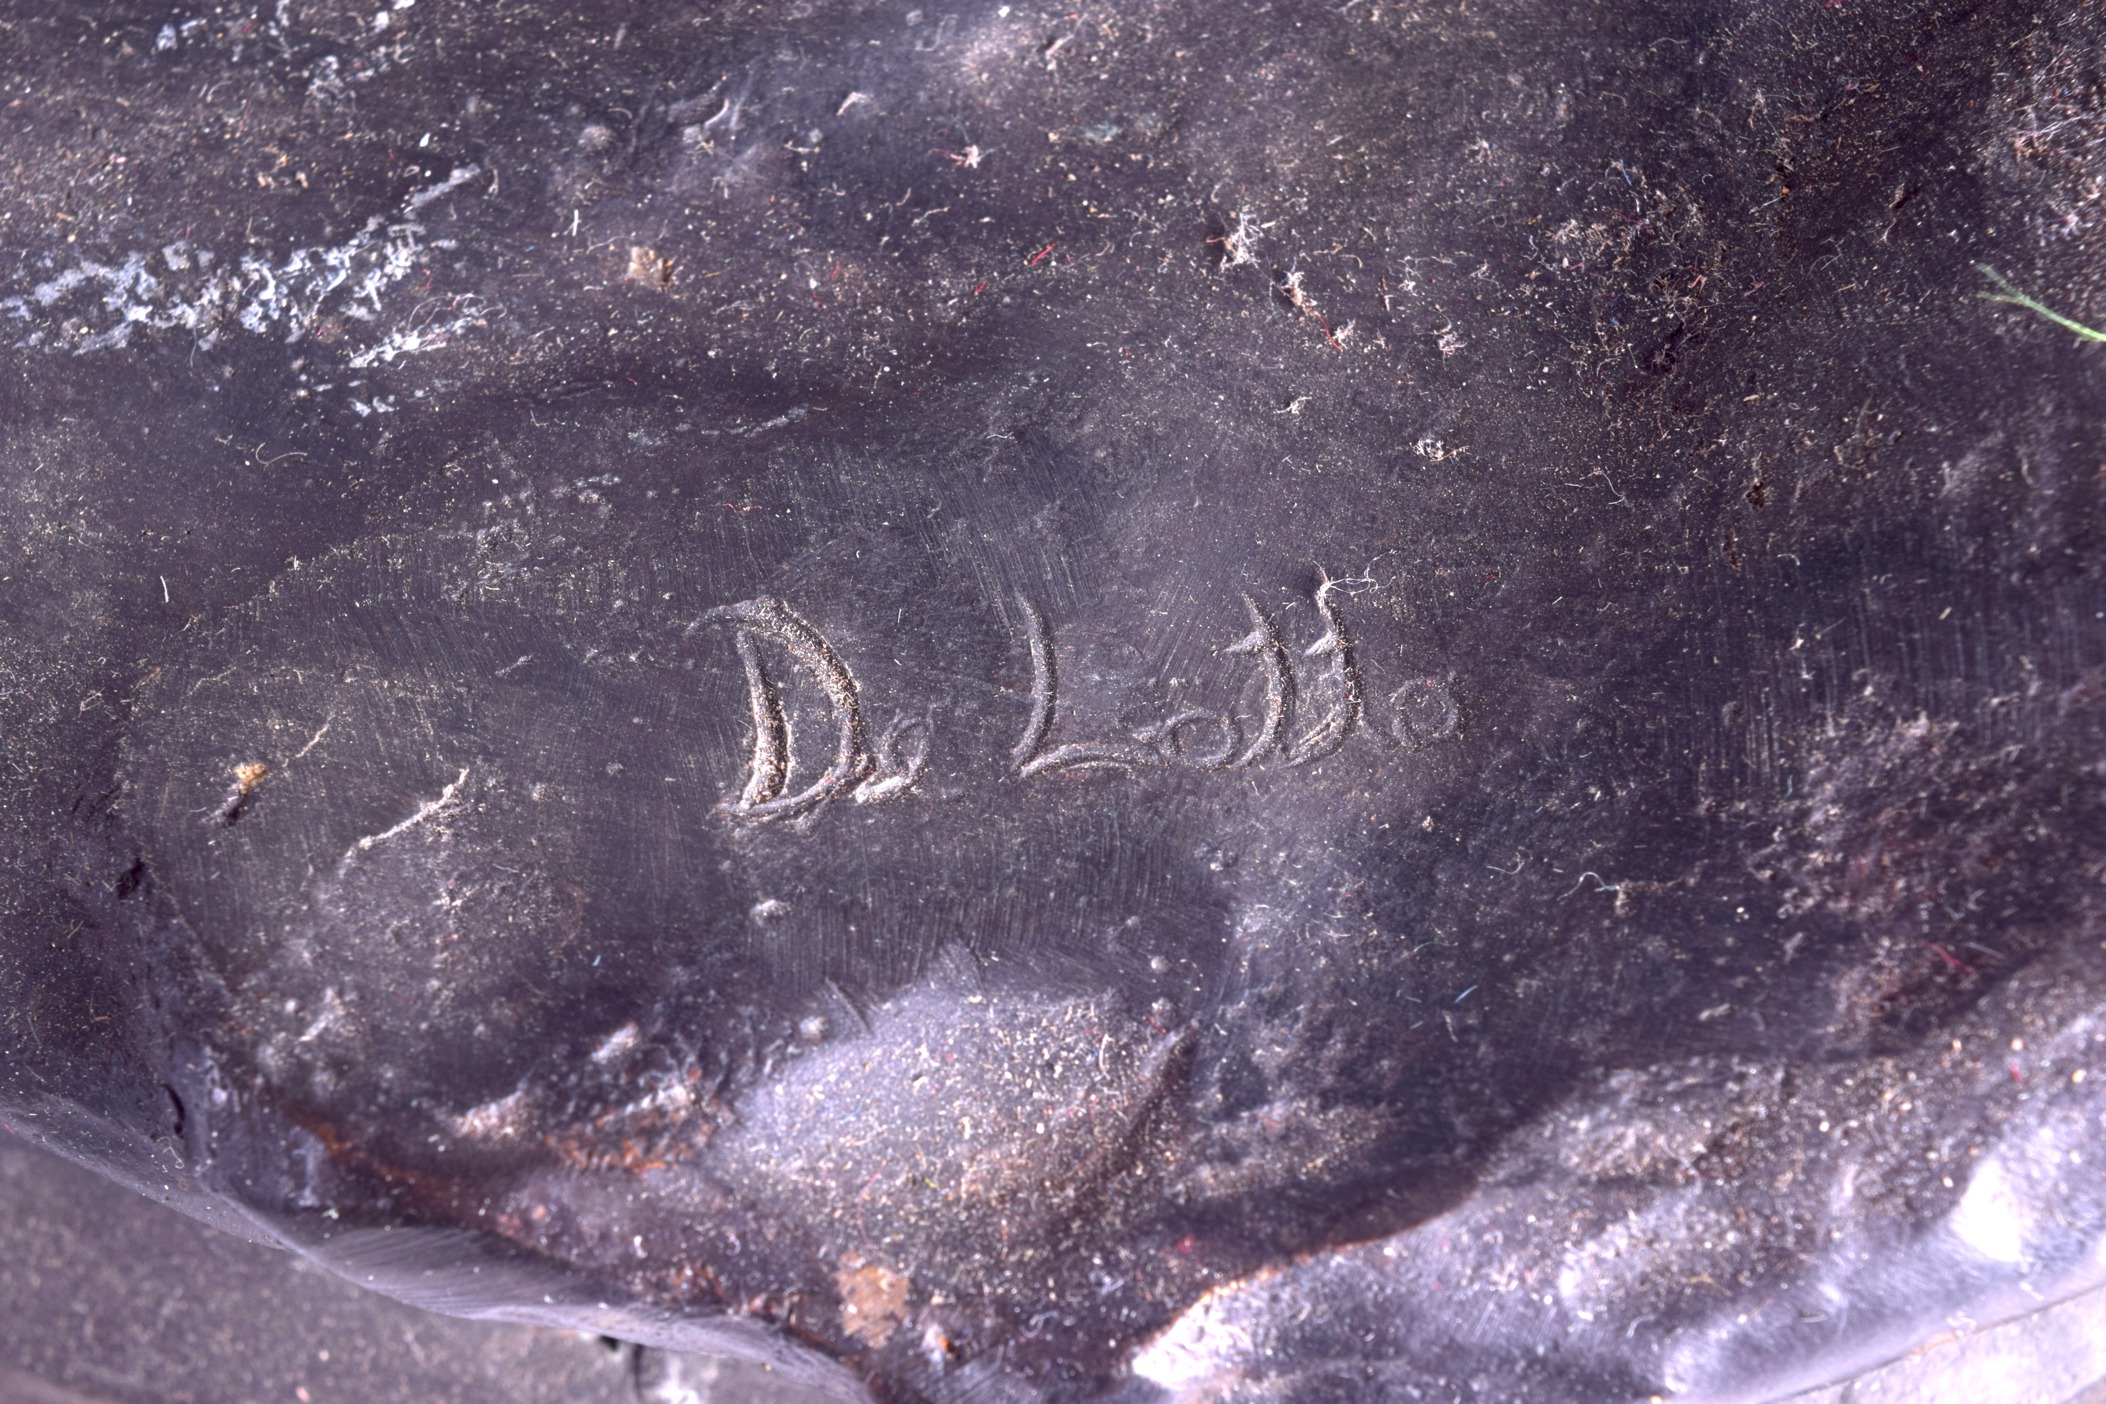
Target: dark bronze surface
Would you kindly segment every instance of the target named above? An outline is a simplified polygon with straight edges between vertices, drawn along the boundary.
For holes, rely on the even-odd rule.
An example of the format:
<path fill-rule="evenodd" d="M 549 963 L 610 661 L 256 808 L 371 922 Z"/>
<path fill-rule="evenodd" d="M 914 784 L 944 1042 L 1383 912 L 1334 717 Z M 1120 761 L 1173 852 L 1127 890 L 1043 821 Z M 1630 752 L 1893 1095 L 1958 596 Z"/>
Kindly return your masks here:
<path fill-rule="evenodd" d="M 1774 1396 L 2096 1281 L 2104 1232 L 2095 1034 L 2106 971 L 2106 600 L 2101 568 L 2102 20 L 2086 5 L 1768 3 L 1127 6 L 287 4 L 272 9 L 11 6 L 0 162 L 0 1019 L 7 1124 L 412 1300 L 759 1358 L 837 1397 L 1581 1400 Z"/>

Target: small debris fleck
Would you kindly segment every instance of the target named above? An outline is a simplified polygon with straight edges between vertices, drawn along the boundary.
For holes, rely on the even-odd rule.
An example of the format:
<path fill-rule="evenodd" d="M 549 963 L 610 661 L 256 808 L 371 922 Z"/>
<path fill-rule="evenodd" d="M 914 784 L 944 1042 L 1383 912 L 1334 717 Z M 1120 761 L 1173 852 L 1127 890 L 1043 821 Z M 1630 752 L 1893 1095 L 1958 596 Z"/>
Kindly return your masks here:
<path fill-rule="evenodd" d="M 269 765 L 262 761 L 250 761 L 235 766 L 233 772 L 233 783 L 223 803 L 215 813 L 216 822 L 230 827 L 238 822 L 246 810 L 256 788 L 269 773 Z"/>
<path fill-rule="evenodd" d="M 669 287 L 672 280 L 673 261 L 647 246 L 638 245 L 630 247 L 626 274 L 628 280 L 661 289 Z"/>

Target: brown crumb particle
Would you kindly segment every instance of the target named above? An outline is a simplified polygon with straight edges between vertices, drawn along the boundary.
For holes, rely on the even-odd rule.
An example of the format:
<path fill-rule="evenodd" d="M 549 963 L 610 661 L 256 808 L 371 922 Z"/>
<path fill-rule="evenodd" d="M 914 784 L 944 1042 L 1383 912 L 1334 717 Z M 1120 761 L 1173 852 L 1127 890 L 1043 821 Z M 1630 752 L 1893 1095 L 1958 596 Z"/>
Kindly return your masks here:
<path fill-rule="evenodd" d="M 872 1347 L 881 1346 L 905 1320 L 911 1278 L 882 1266 L 859 1262 L 845 1266 L 836 1273 L 836 1285 L 842 1297 L 841 1318 L 842 1329 L 853 1338 Z"/>
<path fill-rule="evenodd" d="M 256 788 L 269 772 L 268 764 L 261 761 L 250 761 L 235 766 L 232 773 L 233 782 L 224 801 L 215 814 L 216 820 L 221 824 L 230 826 L 238 822 Z"/>

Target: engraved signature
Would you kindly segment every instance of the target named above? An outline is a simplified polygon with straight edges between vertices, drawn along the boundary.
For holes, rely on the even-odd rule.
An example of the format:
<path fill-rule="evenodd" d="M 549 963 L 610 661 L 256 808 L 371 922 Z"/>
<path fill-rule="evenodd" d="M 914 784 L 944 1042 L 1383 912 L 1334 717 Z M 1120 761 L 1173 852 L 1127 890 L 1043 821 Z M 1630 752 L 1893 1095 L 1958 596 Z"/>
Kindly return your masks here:
<path fill-rule="evenodd" d="M 1059 739 L 1061 682 L 1052 629 L 1034 602 L 1016 597 L 1030 669 L 1030 712 L 1010 752 L 1011 770 L 1022 781 L 1060 771 L 1174 766 L 1202 771 L 1304 766 L 1338 752 L 1364 720 L 1364 679 L 1341 608 L 1344 582 L 1325 579 L 1312 599 L 1324 633 L 1301 653 L 1310 676 L 1302 676 L 1275 620 L 1249 594 L 1241 597 L 1251 623 L 1249 632 L 1221 652 L 1249 660 L 1263 698 L 1249 731 L 1234 712 L 1190 705 L 1112 739 Z M 913 790 L 927 766 L 931 724 L 925 717 L 900 716 L 872 743 L 857 681 L 839 653 L 816 628 L 777 598 L 762 596 L 709 610 L 688 629 L 728 628 L 746 681 L 752 742 L 745 784 L 722 808 L 736 820 L 809 822 L 828 804 L 845 797 L 864 804 Z M 762 649 L 770 643 L 818 684 L 831 717 L 833 752 L 825 771 L 792 793 L 792 730 L 781 685 Z M 1390 699 L 1390 732 L 1413 750 L 1457 733 L 1461 716 L 1445 683 L 1424 678 L 1401 687 Z"/>
<path fill-rule="evenodd" d="M 1243 747 L 1240 724 L 1233 714 L 1194 706 L 1133 732 L 1133 742 L 1079 741 L 1048 747 L 1056 717 L 1058 684 L 1051 631 L 1031 601 L 1018 596 L 1032 667 L 1032 711 L 1012 754 L 1017 774 L 1026 778 L 1057 769 L 1097 766 L 1129 767 L 1180 762 L 1199 769 L 1250 768 L 1278 756 L 1288 765 L 1305 764 L 1338 751 L 1360 719 L 1362 682 L 1337 602 L 1338 582 L 1326 581 L 1315 594 L 1315 603 L 1326 632 L 1305 651 L 1305 657 L 1328 660 L 1323 689 L 1331 694 L 1326 710 L 1305 735 L 1292 737 L 1299 695 L 1295 674 L 1277 625 L 1248 594 L 1242 597 L 1254 625 L 1250 633 L 1223 651 L 1253 658 L 1264 685 L 1264 709 L 1254 738 Z M 1186 729 L 1211 727 L 1220 742 L 1216 748 L 1195 752 L 1187 746 Z"/>
<path fill-rule="evenodd" d="M 846 792 L 862 803 L 885 798 L 912 787 L 926 761 L 926 724 L 906 718 L 887 729 L 874 752 L 868 740 L 857 683 L 845 663 L 820 632 L 774 597 L 760 597 L 707 611 L 688 631 L 717 624 L 730 626 L 748 686 L 753 742 L 747 781 L 739 797 L 727 803 L 726 810 L 736 817 L 758 821 L 805 818 Z M 758 642 L 763 636 L 775 640 L 819 681 L 831 706 L 837 731 L 833 761 L 819 777 L 796 793 L 784 794 L 791 771 L 789 728 L 778 687 L 764 660 Z M 901 757 L 904 733 L 919 725 L 919 743 Z"/>

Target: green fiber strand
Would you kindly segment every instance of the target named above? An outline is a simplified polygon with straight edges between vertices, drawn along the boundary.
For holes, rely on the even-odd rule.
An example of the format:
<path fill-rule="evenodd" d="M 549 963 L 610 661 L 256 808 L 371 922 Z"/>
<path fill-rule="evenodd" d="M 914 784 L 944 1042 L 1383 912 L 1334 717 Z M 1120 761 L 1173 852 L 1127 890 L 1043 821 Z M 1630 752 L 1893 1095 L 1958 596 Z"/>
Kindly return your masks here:
<path fill-rule="evenodd" d="M 1994 282 L 2002 290 L 1997 293 L 1982 292 L 1977 295 L 1985 300 L 2013 304 L 2032 312 L 2088 340 L 2106 342 L 2106 333 L 2081 323 L 2050 308 L 2021 291 L 1999 272 L 1988 265 L 1977 263 L 1976 268 Z"/>

